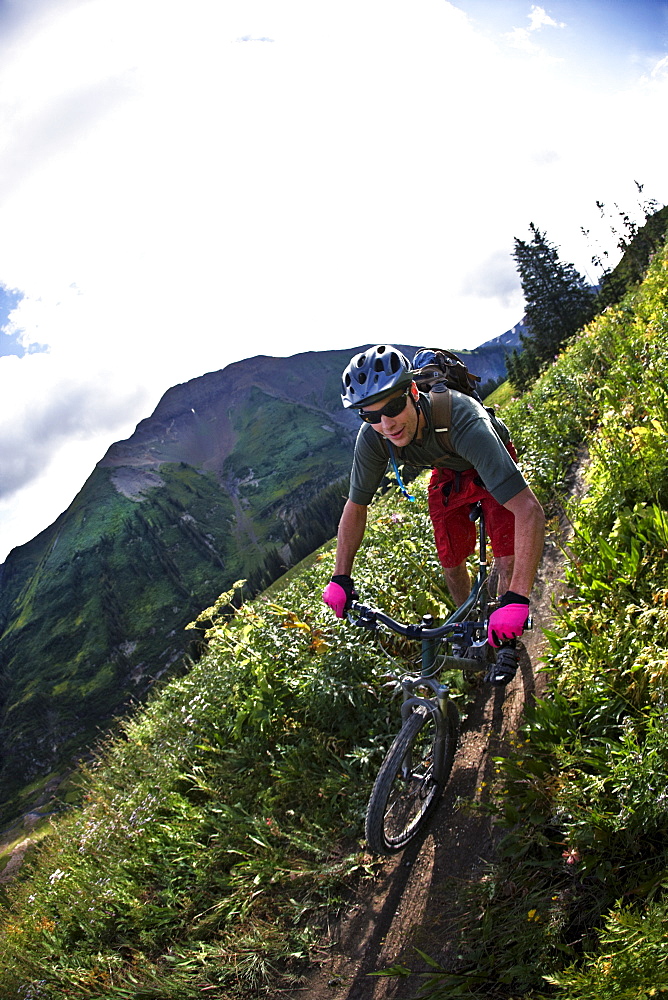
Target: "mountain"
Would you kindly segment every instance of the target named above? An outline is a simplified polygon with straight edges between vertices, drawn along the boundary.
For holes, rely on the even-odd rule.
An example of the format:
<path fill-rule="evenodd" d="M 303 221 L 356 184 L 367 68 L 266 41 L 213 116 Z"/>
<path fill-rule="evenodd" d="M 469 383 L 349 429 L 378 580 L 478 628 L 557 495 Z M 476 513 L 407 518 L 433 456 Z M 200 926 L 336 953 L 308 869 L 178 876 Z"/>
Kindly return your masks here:
<path fill-rule="evenodd" d="M 357 349 L 305 353 L 288 358 L 254 357 L 171 388 L 129 439 L 112 445 L 69 508 L 50 527 L 9 554 L 0 578 L 0 704 L 1 778 L 6 812 L 16 811 L 15 794 L 28 782 L 70 763 L 131 700 L 144 698 L 156 680 L 177 670 L 190 649 L 184 626 L 239 578 L 247 580 L 247 592 L 258 592 L 334 534 L 343 503 L 358 417 L 340 406 L 340 373 Z M 458 352 L 483 382 L 503 376 L 505 353 L 518 341 L 511 331 L 474 351 Z M 416 348 L 401 347 L 411 358 Z"/>
<path fill-rule="evenodd" d="M 502 348 L 506 351 L 510 351 L 521 344 L 521 335 L 529 335 L 529 328 L 521 321 L 503 334 L 487 342 L 477 349 L 476 354 L 480 354 L 483 358 L 487 353 L 493 354 L 497 348 Z"/>

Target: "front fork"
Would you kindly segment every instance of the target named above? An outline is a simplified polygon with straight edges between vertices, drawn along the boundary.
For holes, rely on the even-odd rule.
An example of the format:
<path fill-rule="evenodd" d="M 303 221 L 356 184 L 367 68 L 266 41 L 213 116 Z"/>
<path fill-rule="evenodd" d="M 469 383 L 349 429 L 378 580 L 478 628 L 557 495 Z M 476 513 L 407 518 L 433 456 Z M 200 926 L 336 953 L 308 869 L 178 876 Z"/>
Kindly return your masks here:
<path fill-rule="evenodd" d="M 435 782 L 440 783 L 443 777 L 444 743 L 447 737 L 447 727 L 446 723 L 450 688 L 448 684 L 443 684 L 433 676 L 437 649 L 437 642 L 433 639 L 424 639 L 422 643 L 422 671 L 420 676 L 408 675 L 402 678 L 401 684 L 404 698 L 401 709 L 402 722 L 406 721 L 409 716 L 417 707 L 422 706 L 433 715 L 436 728 L 436 733 L 432 766 L 432 777 Z M 410 779 L 412 772 L 412 759 L 410 749 L 402 762 L 401 770 L 403 779 Z M 460 657 L 442 657 L 439 667 L 454 668 L 461 667 L 462 661 Z M 433 692 L 436 704 L 431 699 L 419 696 L 415 691 L 427 687 Z"/>

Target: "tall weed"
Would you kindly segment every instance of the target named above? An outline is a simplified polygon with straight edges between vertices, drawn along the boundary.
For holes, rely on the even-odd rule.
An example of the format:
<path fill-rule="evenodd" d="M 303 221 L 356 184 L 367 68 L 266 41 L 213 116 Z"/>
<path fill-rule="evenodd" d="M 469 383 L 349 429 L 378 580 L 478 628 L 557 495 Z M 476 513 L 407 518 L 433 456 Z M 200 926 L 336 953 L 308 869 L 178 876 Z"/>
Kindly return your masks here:
<path fill-rule="evenodd" d="M 668 747 L 666 708 L 668 663 L 668 259 L 665 252 L 655 260 L 644 283 L 588 326 L 527 394 L 504 409 L 525 468 L 546 504 L 558 496 L 578 445 L 586 445 L 590 457 L 584 498 L 567 506 L 574 534 L 569 546 L 568 591 L 557 606 L 544 659 L 550 678 L 549 694 L 530 709 L 508 755 L 497 760 L 498 780 L 492 810 L 506 830 L 499 861 L 472 890 L 472 920 L 462 928 L 462 948 L 469 956 L 459 969 L 432 972 L 423 994 L 433 997 L 456 995 L 519 997 L 552 996 L 566 999 L 651 996 L 665 989 L 665 892 L 668 881 Z"/>
<path fill-rule="evenodd" d="M 194 998 L 211 992 L 231 998 L 255 996 L 270 983 L 288 985 L 304 966 L 325 913 L 335 911 L 351 884 L 373 869 L 361 841 L 364 806 L 373 775 L 398 720 L 391 694 L 412 650 L 403 639 L 377 640 L 331 618 L 318 597 L 332 570 L 333 553 L 325 551 L 282 590 L 226 616 L 229 593 L 204 616 L 210 653 L 105 742 L 96 761 L 81 773 L 82 807 L 63 816 L 7 893 L 0 944 L 0 992 L 6 1000 L 73 997 Z M 586 497 L 569 511 L 574 525 L 568 595 L 559 607 L 545 659 L 551 678 L 550 694 L 531 709 L 507 756 L 499 760 L 493 807 L 506 832 L 499 861 L 476 887 L 470 922 L 461 929 L 468 959 L 456 970 L 434 970 L 426 987 L 435 996 L 535 996 L 548 988 L 556 997 L 642 996 L 652 967 L 664 962 L 665 886 L 668 882 L 666 696 L 668 665 L 668 572 L 666 402 L 668 268 L 665 255 L 655 261 L 644 285 L 587 327 L 527 394 L 504 409 L 526 473 L 547 504 L 558 498 L 575 451 L 584 443 L 591 454 Z M 415 483 L 415 505 L 388 496 L 375 505 L 355 573 L 360 594 L 397 617 L 412 620 L 427 612 L 441 618 L 449 605 L 431 538 L 423 481 Z"/>
<path fill-rule="evenodd" d="M 4 998 L 121 997 L 200 997 L 203 990 L 222 990 L 226 997 L 254 996 L 269 983 L 289 982 L 306 960 L 326 914 L 335 911 L 350 885 L 372 869 L 362 847 L 363 815 L 373 776 L 399 720 L 398 706 L 390 701 L 397 671 L 404 671 L 411 644 L 391 641 L 381 647 L 371 635 L 333 618 L 319 596 L 332 571 L 333 553 L 325 552 L 283 589 L 228 614 L 235 592 L 223 595 L 198 623 L 208 640 L 209 653 L 183 677 L 170 683 L 148 706 L 106 740 L 95 763 L 80 773 L 83 806 L 63 816 L 7 894 L 0 945 L 0 992 Z M 427 612 L 442 616 L 448 606 L 440 567 L 434 555 L 424 482 L 415 482 L 416 504 L 401 504 L 391 494 L 374 506 L 356 574 L 359 592 L 401 618 L 414 619 Z"/>

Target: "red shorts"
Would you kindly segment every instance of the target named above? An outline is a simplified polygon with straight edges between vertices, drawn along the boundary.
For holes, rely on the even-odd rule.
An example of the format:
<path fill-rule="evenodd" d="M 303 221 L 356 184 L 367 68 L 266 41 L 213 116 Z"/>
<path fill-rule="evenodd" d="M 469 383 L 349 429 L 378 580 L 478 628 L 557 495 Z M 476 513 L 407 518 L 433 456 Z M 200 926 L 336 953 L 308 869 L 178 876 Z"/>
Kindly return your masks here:
<path fill-rule="evenodd" d="M 495 558 L 514 554 L 514 514 L 498 503 L 484 487 L 475 469 L 469 469 L 457 474 L 453 470 L 435 468 L 432 473 L 428 489 L 429 510 L 433 525 L 436 548 L 443 568 L 451 568 L 460 564 L 475 551 L 477 537 L 476 523 L 469 518 L 472 505 L 481 500 L 488 534 Z"/>

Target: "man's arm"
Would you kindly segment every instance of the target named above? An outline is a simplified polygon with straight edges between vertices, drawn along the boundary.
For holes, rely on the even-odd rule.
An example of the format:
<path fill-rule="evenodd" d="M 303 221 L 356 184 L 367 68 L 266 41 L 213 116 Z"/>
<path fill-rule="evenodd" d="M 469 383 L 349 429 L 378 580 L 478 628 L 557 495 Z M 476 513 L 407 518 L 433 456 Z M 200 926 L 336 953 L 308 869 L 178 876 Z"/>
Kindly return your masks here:
<path fill-rule="evenodd" d="M 351 576 L 354 559 L 363 538 L 367 519 L 367 507 L 356 503 L 348 499 L 344 507 L 338 528 L 336 557 L 334 573 L 330 582 L 323 592 L 323 601 L 334 611 L 338 618 L 343 618 L 346 610 L 352 601 L 358 599 Z"/>
<path fill-rule="evenodd" d="M 367 507 L 356 503 L 348 499 L 345 504 L 339 524 L 337 535 L 337 545 L 334 575 L 351 575 L 354 559 L 364 536 L 367 518 Z"/>
<path fill-rule="evenodd" d="M 528 598 L 543 551 L 545 534 L 545 517 L 542 507 L 530 488 L 526 487 L 503 505 L 515 515 L 515 537 L 513 573 L 508 590 Z"/>

